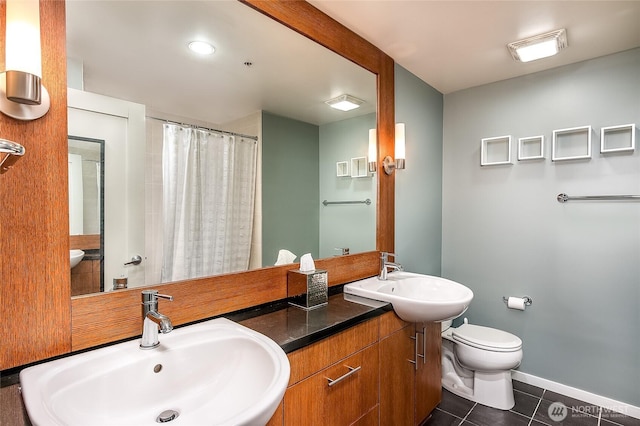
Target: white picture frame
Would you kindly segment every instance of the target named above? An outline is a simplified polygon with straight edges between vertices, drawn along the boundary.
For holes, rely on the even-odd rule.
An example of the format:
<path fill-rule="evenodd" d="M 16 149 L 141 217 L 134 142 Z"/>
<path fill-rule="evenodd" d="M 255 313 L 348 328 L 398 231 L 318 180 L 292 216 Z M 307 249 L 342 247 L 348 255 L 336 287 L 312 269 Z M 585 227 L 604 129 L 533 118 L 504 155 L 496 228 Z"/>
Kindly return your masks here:
<path fill-rule="evenodd" d="M 511 135 L 487 138 L 481 139 L 481 158 L 480 162 L 481 166 L 505 165 L 512 164 L 511 157 Z"/>
<path fill-rule="evenodd" d="M 351 159 L 351 177 L 355 178 L 368 177 L 368 163 L 366 157 L 357 157 Z"/>
<path fill-rule="evenodd" d="M 600 152 L 604 154 L 608 153 L 623 152 L 633 152 L 635 149 L 635 141 L 636 127 L 634 123 L 632 124 L 620 125 L 604 127 L 601 128 L 601 145 Z"/>
<path fill-rule="evenodd" d="M 341 162 L 336 162 L 336 176 L 339 177 L 348 177 L 349 175 L 349 165 L 347 161 L 339 161 Z"/>
<path fill-rule="evenodd" d="M 562 129 L 553 130 L 552 149 L 552 161 L 580 160 L 591 159 L 592 126 L 584 126 Z"/>
<path fill-rule="evenodd" d="M 521 161 L 536 160 L 540 160 L 545 158 L 544 152 L 544 138 L 543 134 L 538 136 L 534 136 L 521 138 L 518 139 L 518 160 Z"/>

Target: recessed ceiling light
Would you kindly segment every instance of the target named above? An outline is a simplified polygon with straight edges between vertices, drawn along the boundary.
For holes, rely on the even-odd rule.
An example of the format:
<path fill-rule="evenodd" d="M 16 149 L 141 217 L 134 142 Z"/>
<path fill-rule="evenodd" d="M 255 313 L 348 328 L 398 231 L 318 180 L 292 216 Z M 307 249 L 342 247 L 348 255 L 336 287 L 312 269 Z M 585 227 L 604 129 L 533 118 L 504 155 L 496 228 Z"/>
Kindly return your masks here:
<path fill-rule="evenodd" d="M 206 55 L 212 54 L 215 52 L 215 48 L 210 44 L 206 42 L 202 41 L 193 41 L 188 44 L 189 49 L 194 52 L 199 54 Z"/>
<path fill-rule="evenodd" d="M 568 46 L 565 28 L 510 43 L 507 46 L 514 60 L 521 62 L 527 62 L 552 56 L 556 54 L 562 49 Z"/>
<path fill-rule="evenodd" d="M 327 101 L 325 103 L 331 107 L 343 111 L 349 111 L 357 108 L 364 103 L 364 101 L 349 95 L 345 94 L 342 95 Z"/>

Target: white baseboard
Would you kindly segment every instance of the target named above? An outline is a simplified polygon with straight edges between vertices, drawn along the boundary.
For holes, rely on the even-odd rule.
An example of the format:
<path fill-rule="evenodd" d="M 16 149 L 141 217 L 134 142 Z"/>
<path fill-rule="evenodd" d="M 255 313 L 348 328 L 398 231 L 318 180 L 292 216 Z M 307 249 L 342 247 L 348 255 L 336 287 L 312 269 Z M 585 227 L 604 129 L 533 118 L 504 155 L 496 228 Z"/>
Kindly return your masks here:
<path fill-rule="evenodd" d="M 635 406 L 615 400 L 556 382 L 518 371 L 512 370 L 512 379 L 517 381 L 535 386 L 574 398 L 585 402 L 603 407 L 623 414 L 635 418 L 640 419 L 640 407 Z"/>

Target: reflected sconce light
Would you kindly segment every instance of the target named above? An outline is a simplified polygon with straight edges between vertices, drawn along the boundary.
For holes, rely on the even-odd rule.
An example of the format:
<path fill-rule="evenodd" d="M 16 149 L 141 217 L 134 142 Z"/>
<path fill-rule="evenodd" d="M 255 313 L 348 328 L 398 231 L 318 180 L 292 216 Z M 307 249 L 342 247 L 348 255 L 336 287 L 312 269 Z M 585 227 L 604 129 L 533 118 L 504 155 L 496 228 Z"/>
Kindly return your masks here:
<path fill-rule="evenodd" d="M 47 113 L 50 107 L 50 100 L 48 92 L 41 83 L 42 71 L 40 21 L 38 0 L 6 0 L 6 20 L 5 61 L 6 70 L 0 74 L 0 112 L 15 119 L 28 121 L 42 117 Z"/>
<path fill-rule="evenodd" d="M 405 161 L 406 157 L 405 152 L 405 123 L 397 123 L 395 126 L 395 160 L 390 156 L 386 156 L 383 161 L 383 167 L 386 174 L 391 175 L 395 169 L 405 169 Z M 376 129 L 369 129 L 368 162 L 369 172 L 377 172 L 377 134 Z"/>
<path fill-rule="evenodd" d="M 552 56 L 556 54 L 562 49 L 568 46 L 566 31 L 564 28 L 557 30 L 509 43 L 507 46 L 514 60 L 521 62 L 527 62 Z"/>
<path fill-rule="evenodd" d="M 391 175 L 395 169 L 405 169 L 405 123 L 396 123 L 395 128 L 395 160 L 390 156 L 386 156 L 383 161 L 383 166 L 386 174 Z"/>
<path fill-rule="evenodd" d="M 377 129 L 370 129 L 369 132 L 368 157 L 368 166 L 369 172 L 373 173 L 377 172 Z"/>

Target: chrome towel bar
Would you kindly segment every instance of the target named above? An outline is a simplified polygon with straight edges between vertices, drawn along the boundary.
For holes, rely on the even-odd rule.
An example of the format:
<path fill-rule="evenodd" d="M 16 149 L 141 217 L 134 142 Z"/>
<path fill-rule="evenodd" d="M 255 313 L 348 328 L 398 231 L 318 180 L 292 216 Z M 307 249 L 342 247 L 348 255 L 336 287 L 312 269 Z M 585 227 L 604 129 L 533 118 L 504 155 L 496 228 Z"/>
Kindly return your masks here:
<path fill-rule="evenodd" d="M 557 202 L 564 203 L 568 201 L 631 201 L 640 200 L 640 195 L 607 195 L 585 196 L 570 196 L 564 193 L 557 194 Z"/>
<path fill-rule="evenodd" d="M 322 203 L 324 206 L 336 204 L 364 204 L 368 205 L 372 204 L 370 199 L 360 201 L 359 200 L 351 201 L 330 201 L 324 200 Z"/>

